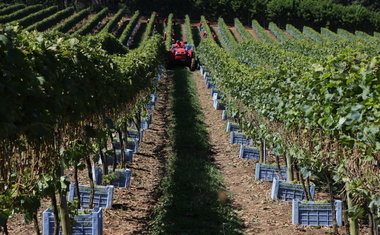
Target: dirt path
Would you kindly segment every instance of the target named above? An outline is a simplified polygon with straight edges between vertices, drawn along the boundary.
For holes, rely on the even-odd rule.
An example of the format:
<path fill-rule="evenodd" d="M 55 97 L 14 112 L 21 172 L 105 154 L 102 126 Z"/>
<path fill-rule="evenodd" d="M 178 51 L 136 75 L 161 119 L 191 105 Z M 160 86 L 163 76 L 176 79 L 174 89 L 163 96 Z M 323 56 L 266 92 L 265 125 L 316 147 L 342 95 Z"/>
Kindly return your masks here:
<path fill-rule="evenodd" d="M 238 208 L 237 213 L 243 221 L 245 226 L 244 231 L 248 234 L 324 234 L 331 228 L 323 227 L 321 228 L 296 226 L 291 224 L 291 204 L 280 201 L 272 201 L 270 197 L 271 188 L 272 184 L 268 182 L 256 181 L 254 178 L 254 168 L 256 161 L 238 158 L 239 146 L 229 144 L 229 135 L 225 132 L 226 122 L 221 119 L 221 111 L 213 109 L 210 90 L 206 88 L 205 83 L 199 72 L 195 72 L 194 78 L 203 113 L 205 117 L 205 123 L 207 127 L 216 163 L 223 173 L 225 186 L 231 195 L 232 206 Z"/>
<path fill-rule="evenodd" d="M 109 22 L 114 16 L 114 14 L 110 15 L 108 15 L 102 19 L 101 19 L 100 23 L 100 27 L 96 27 L 92 29 L 92 35 L 95 35 L 101 31 Z"/>
<path fill-rule="evenodd" d="M 115 235 L 130 234 L 144 234 L 148 232 L 152 214 L 157 205 L 157 198 L 156 191 L 160 183 L 162 173 L 166 160 L 168 140 L 168 126 L 171 120 L 169 113 L 169 92 L 172 86 L 171 79 L 163 78 L 160 87 L 159 95 L 153 115 L 153 121 L 148 130 L 145 130 L 143 140 L 139 147 L 139 153 L 134 155 L 133 161 L 129 169 L 132 171 L 131 184 L 128 189 L 117 189 L 114 200 L 114 204 L 111 210 L 106 210 L 103 216 L 104 220 L 103 224 L 104 230 L 103 234 Z"/>
<path fill-rule="evenodd" d="M 89 15 L 76 24 L 76 25 L 67 32 L 69 34 L 74 33 L 78 30 L 94 17 L 97 14 L 91 14 Z"/>
<path fill-rule="evenodd" d="M 138 20 L 139 26 L 135 35 L 131 35 L 133 38 L 131 45 L 128 47 L 131 49 L 137 48 L 140 44 L 142 42 L 145 31 L 147 27 L 147 24 L 145 19 L 143 18 L 141 18 Z"/>
<path fill-rule="evenodd" d="M 186 32 L 186 25 L 185 24 L 181 24 L 181 28 L 182 38 L 183 41 L 187 41 Z"/>
<path fill-rule="evenodd" d="M 281 42 L 280 41 L 270 30 L 265 30 L 266 33 L 277 42 Z"/>
<path fill-rule="evenodd" d="M 207 131 L 204 121 L 204 115 L 201 110 L 192 73 L 188 68 L 176 68 L 167 73 L 173 78 L 172 105 L 171 111 L 173 116 L 169 134 L 171 150 L 168 154 L 166 172 L 161 185 L 162 195 L 160 199 L 162 205 L 157 208 L 155 217 L 154 234 L 241 234 L 242 223 L 235 212 L 237 208 L 232 207 L 226 197 L 222 177 L 214 158 L 214 152 L 211 148 Z"/>
<path fill-rule="evenodd" d="M 255 40 L 260 41 L 261 40 L 257 34 L 252 28 L 248 27 L 246 27 L 246 29 L 250 34 L 251 32 L 251 34 Z"/>
<path fill-rule="evenodd" d="M 289 34 L 286 30 L 283 30 L 283 33 L 290 39 L 294 40 L 295 38 Z"/>
<path fill-rule="evenodd" d="M 240 34 L 237 30 L 236 27 L 228 27 L 233 35 L 234 35 L 235 38 L 238 42 L 243 41 L 243 40 Z"/>

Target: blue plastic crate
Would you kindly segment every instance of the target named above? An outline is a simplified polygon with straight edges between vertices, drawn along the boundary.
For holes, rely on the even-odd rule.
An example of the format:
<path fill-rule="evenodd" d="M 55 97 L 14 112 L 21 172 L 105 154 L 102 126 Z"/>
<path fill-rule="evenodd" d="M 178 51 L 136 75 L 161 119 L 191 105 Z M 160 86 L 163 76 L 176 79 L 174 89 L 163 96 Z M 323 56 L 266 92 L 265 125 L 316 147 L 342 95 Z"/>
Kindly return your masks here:
<path fill-rule="evenodd" d="M 143 135 L 144 129 L 140 129 L 140 131 L 138 131 L 134 129 L 129 129 L 131 130 L 127 130 L 127 137 L 131 138 L 138 141 L 143 139 Z"/>
<path fill-rule="evenodd" d="M 251 145 L 252 143 L 252 139 L 248 140 L 246 135 L 242 133 L 238 132 L 233 132 L 235 131 L 231 132 L 230 137 L 230 144 L 235 144 L 246 145 L 250 144 Z"/>
<path fill-rule="evenodd" d="M 219 100 L 213 100 L 213 106 L 215 110 L 223 110 L 225 109 L 223 103 L 222 105 L 221 100 L 217 99 Z"/>
<path fill-rule="evenodd" d="M 214 83 L 210 80 L 209 79 L 207 83 L 206 81 L 206 86 L 208 89 L 215 88 L 216 87 Z"/>
<path fill-rule="evenodd" d="M 259 160 L 260 158 L 260 151 L 257 149 L 253 147 L 250 147 L 243 145 L 240 146 L 239 157 L 246 159 L 254 159 Z"/>
<path fill-rule="evenodd" d="M 150 110 L 154 110 L 155 108 L 155 104 L 151 102 L 150 101 L 147 105 L 147 109 Z"/>
<path fill-rule="evenodd" d="M 133 139 L 129 139 L 128 141 L 127 139 L 126 145 L 126 149 L 129 149 L 133 151 L 133 153 L 138 153 L 138 148 L 139 144 L 137 140 Z"/>
<path fill-rule="evenodd" d="M 213 100 L 221 99 L 221 97 L 219 93 L 220 92 L 214 92 L 213 97 L 212 96 Z M 212 89 L 214 89 L 213 87 Z"/>
<path fill-rule="evenodd" d="M 129 187 L 130 184 L 131 172 L 129 169 L 116 169 L 115 173 L 118 175 L 118 178 L 112 181 L 111 184 L 112 185 L 115 187 L 120 187 L 125 188 Z M 101 185 L 102 184 L 103 172 L 101 167 L 96 166 L 94 170 L 95 174 L 96 183 L 97 185 Z M 108 172 L 112 172 L 113 168 L 108 168 Z"/>
<path fill-rule="evenodd" d="M 150 102 L 155 104 L 157 100 L 157 95 L 158 94 L 155 93 L 151 94 L 151 98 Z"/>
<path fill-rule="evenodd" d="M 204 72 L 203 75 L 204 79 L 208 78 L 209 76 L 210 78 L 210 74 L 208 72 Z"/>
<path fill-rule="evenodd" d="M 225 110 L 223 110 L 222 115 L 222 120 L 228 120 L 229 119 L 227 113 L 227 111 Z"/>
<path fill-rule="evenodd" d="M 298 200 L 302 201 L 302 200 L 306 199 L 306 196 L 302 185 L 298 184 L 293 184 L 274 178 L 273 181 L 271 195 L 272 200 L 282 200 L 286 201 L 291 202 L 294 200 Z M 314 200 L 315 185 L 311 185 L 309 190 L 311 195 L 311 200 Z"/>
<path fill-rule="evenodd" d="M 149 120 L 141 120 L 140 127 L 144 129 L 149 129 L 149 125 L 150 125 L 148 121 Z"/>
<path fill-rule="evenodd" d="M 114 186 L 110 185 L 108 186 L 96 186 L 94 190 L 94 201 L 93 199 L 94 208 L 111 208 L 112 205 L 113 193 Z M 81 207 L 88 207 L 89 205 L 89 201 L 91 188 L 88 186 L 83 185 L 79 185 Z M 73 201 L 76 196 L 75 188 L 75 184 L 73 182 L 70 186 L 69 197 L 68 201 Z"/>
<path fill-rule="evenodd" d="M 103 235 L 102 208 L 96 208 L 94 209 L 78 209 L 78 215 L 74 216 L 74 220 L 77 222 L 72 226 L 72 235 Z M 50 209 L 46 209 L 43 213 L 42 217 L 43 229 L 43 235 L 53 235 L 55 226 L 54 221 L 54 212 Z M 59 234 L 62 234 L 61 230 Z"/>
<path fill-rule="evenodd" d="M 166 71 L 166 69 L 164 65 L 159 65 L 158 68 L 159 70 L 159 74 L 161 74 Z"/>
<path fill-rule="evenodd" d="M 296 225 L 313 226 L 332 226 L 332 212 L 330 203 L 312 203 L 314 202 L 303 203 L 298 200 L 293 200 L 292 207 L 292 223 Z M 339 200 L 335 200 L 335 204 L 336 218 L 338 226 L 342 226 L 342 202 Z"/>
<path fill-rule="evenodd" d="M 240 130 L 240 126 L 236 123 L 235 123 L 228 121 L 227 123 L 226 132 L 234 131 L 235 132 Z"/>
<path fill-rule="evenodd" d="M 212 88 L 211 91 L 211 97 L 213 97 L 214 93 L 219 93 L 220 95 L 220 92 L 216 89 L 218 88 Z"/>
<path fill-rule="evenodd" d="M 274 165 L 268 165 L 257 163 L 256 166 L 255 176 L 257 180 L 268 181 L 273 181 L 274 178 L 279 179 L 279 176 L 278 167 Z M 282 178 L 283 180 L 287 180 L 287 168 L 284 166 L 282 166 L 281 168 L 280 166 Z"/>
<path fill-rule="evenodd" d="M 125 149 L 125 161 L 128 162 L 132 162 L 133 158 L 133 154 L 134 150 L 129 149 Z M 107 165 L 112 166 L 114 162 L 114 158 L 113 155 L 107 155 Z M 121 150 L 116 150 L 117 164 L 121 162 Z M 98 163 L 100 164 L 104 164 L 99 156 L 99 160 Z"/>
<path fill-rule="evenodd" d="M 152 122 L 152 118 L 153 114 L 151 113 L 149 113 L 145 115 L 142 119 L 142 120 L 146 120 L 148 123 L 149 124 L 153 123 Z"/>

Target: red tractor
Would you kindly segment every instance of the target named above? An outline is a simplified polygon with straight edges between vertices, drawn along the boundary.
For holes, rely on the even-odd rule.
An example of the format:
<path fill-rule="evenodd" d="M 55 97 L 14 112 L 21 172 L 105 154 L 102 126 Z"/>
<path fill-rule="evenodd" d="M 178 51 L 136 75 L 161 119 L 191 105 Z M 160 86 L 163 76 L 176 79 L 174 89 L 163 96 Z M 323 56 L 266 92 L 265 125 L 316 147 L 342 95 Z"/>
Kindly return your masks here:
<path fill-rule="evenodd" d="M 196 62 L 195 58 L 194 45 L 192 44 L 186 44 L 183 42 L 176 41 L 178 42 L 176 44 L 172 44 L 171 50 L 169 52 L 169 67 L 173 67 L 175 65 L 184 65 L 189 67 L 191 71 L 195 70 L 197 65 Z"/>

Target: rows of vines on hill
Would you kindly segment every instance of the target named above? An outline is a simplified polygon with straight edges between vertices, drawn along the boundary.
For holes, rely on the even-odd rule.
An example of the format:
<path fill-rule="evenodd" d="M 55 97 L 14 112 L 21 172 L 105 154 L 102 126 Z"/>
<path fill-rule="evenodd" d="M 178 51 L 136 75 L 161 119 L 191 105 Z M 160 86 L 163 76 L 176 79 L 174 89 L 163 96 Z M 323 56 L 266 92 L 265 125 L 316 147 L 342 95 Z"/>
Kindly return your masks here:
<path fill-rule="evenodd" d="M 380 182 L 379 171 L 376 165 L 380 159 L 380 130 L 378 126 L 380 118 L 380 107 L 377 103 L 380 94 L 377 85 L 380 72 L 380 65 L 377 46 L 360 42 L 344 41 L 337 43 L 327 41 L 320 44 L 307 40 L 287 40 L 281 43 L 270 43 L 251 40 L 238 44 L 233 39 L 220 19 L 219 24 L 224 46 L 229 49 L 227 53 L 212 40 L 204 39 L 198 49 L 198 55 L 201 62 L 211 74 L 223 96 L 223 100 L 230 114 L 240 119 L 244 130 L 262 149 L 264 142 L 274 156 L 286 156 L 287 162 L 296 164 L 306 181 L 312 181 L 325 187 L 331 198 L 342 198 L 347 202 L 349 209 L 349 221 L 351 232 L 357 231 L 358 218 L 369 217 L 371 233 L 377 229 L 377 210 L 380 199 L 380 192 L 378 186 Z M 292 181 L 292 175 L 288 175 Z"/>

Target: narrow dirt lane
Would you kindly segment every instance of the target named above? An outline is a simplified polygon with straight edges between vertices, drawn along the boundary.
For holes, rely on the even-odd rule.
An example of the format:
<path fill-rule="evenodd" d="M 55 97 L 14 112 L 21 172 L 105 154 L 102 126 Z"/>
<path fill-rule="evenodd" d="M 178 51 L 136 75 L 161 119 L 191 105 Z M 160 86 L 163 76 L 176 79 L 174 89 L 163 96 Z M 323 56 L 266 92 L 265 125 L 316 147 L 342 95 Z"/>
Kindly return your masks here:
<path fill-rule="evenodd" d="M 115 189 L 114 205 L 111 210 L 105 210 L 104 217 L 104 234 L 114 235 L 131 234 L 144 234 L 148 233 L 152 217 L 154 210 L 157 206 L 158 195 L 156 193 L 162 178 L 163 171 L 166 161 L 166 157 L 168 150 L 168 128 L 171 118 L 169 111 L 170 93 L 172 82 L 169 78 L 163 76 L 161 81 L 159 95 L 155 107 L 152 124 L 144 132 L 143 140 L 139 146 L 139 153 L 135 154 L 133 161 L 129 168 L 132 171 L 131 184 L 128 189 Z"/>
<path fill-rule="evenodd" d="M 243 221 L 245 226 L 244 232 L 248 234 L 306 234 L 310 235 L 315 234 L 325 234 L 330 229 L 325 227 L 319 228 L 295 226 L 291 224 L 291 211 L 292 207 L 290 203 L 279 201 L 272 201 L 270 197 L 272 183 L 268 182 L 256 181 L 254 175 L 255 160 L 246 160 L 238 157 L 239 150 L 239 146 L 229 144 L 229 135 L 226 131 L 226 122 L 221 119 L 221 115 L 222 111 L 213 109 L 210 90 L 206 88 L 204 79 L 197 70 L 193 75 L 197 89 L 202 111 L 205 117 L 204 121 L 207 127 L 213 152 L 214 152 L 215 162 L 222 172 L 224 178 L 224 182 L 234 208 L 238 208 L 236 212 Z"/>
<path fill-rule="evenodd" d="M 225 192 L 221 173 L 215 164 L 214 153 L 210 147 L 209 138 L 204 122 L 204 117 L 201 110 L 192 74 L 187 68 L 178 68 L 168 72 L 169 76 L 172 76 L 174 85 L 172 94 L 173 98 L 171 111 L 173 116 L 173 120 L 170 129 L 170 143 L 172 150 L 168 154 L 168 159 L 165 176 L 161 185 L 162 195 L 160 199 L 162 205 L 156 210 L 155 223 L 153 232 L 156 234 L 241 234 L 241 222 L 235 212 L 236 208 L 232 207 L 227 199 Z"/>
<path fill-rule="evenodd" d="M 240 34 L 237 30 L 236 27 L 230 26 L 228 27 L 231 32 L 235 38 L 237 42 L 243 41 L 243 40 Z"/>

